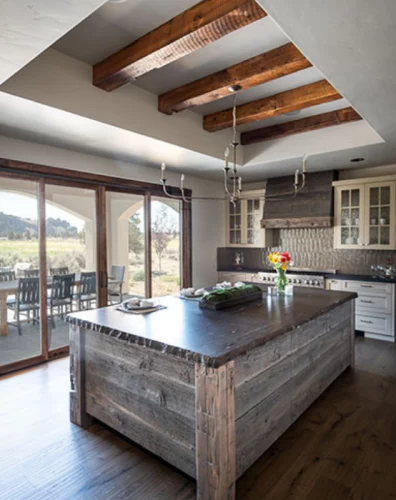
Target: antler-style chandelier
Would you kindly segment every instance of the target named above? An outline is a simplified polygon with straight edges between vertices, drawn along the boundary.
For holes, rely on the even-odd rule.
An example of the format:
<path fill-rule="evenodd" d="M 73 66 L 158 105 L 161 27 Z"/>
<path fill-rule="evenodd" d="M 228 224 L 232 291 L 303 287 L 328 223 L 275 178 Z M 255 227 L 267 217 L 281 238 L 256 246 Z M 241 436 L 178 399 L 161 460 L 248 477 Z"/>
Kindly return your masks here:
<path fill-rule="evenodd" d="M 161 181 L 164 193 L 167 197 L 190 203 L 194 200 L 227 200 L 234 205 L 240 200 L 242 191 L 242 177 L 238 174 L 237 157 L 237 148 L 239 144 L 237 136 L 237 92 L 242 88 L 238 85 L 233 85 L 228 89 L 234 93 L 232 112 L 233 123 L 232 128 L 232 140 L 225 149 L 224 158 L 225 163 L 223 168 L 224 176 L 224 185 L 225 197 L 202 197 L 186 196 L 184 183 L 185 181 L 185 175 L 181 173 L 180 191 L 182 195 L 173 195 L 168 191 L 166 175 L 166 167 L 165 163 L 161 163 Z M 274 195 L 266 195 L 265 198 L 273 199 L 289 195 L 295 195 L 305 187 L 307 168 L 307 154 L 303 158 L 303 167 L 301 173 L 299 169 L 295 170 L 293 189 L 287 192 L 281 193 Z"/>

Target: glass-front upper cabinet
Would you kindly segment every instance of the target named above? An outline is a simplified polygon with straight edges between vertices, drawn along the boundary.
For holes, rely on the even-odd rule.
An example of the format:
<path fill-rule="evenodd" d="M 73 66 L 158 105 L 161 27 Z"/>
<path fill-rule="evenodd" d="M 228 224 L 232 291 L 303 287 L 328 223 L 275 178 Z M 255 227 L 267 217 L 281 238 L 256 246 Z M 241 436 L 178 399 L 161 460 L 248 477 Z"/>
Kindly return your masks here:
<path fill-rule="evenodd" d="M 365 185 L 366 193 L 366 215 L 368 227 L 368 235 L 367 242 L 369 247 L 382 248 L 387 249 L 395 246 L 395 240 L 394 236 L 395 230 L 395 219 L 394 215 L 395 207 L 394 201 L 395 197 L 395 184 L 386 183 L 374 183 Z"/>
<path fill-rule="evenodd" d="M 340 204 L 341 208 L 340 213 L 340 244 L 343 246 L 351 246 L 360 245 L 361 241 L 361 218 L 362 188 L 344 188 L 340 190 Z"/>
<path fill-rule="evenodd" d="M 350 181 L 335 182 L 335 215 L 334 248 L 352 249 L 357 248 L 362 249 L 366 248 L 375 249 L 394 249 L 396 244 L 395 237 L 395 191 L 396 181 L 372 182 L 367 181 L 355 184 Z"/>
<path fill-rule="evenodd" d="M 261 247 L 268 246 L 273 242 L 270 242 L 271 230 L 266 230 L 261 227 L 261 220 L 263 216 L 264 200 L 264 190 L 254 191 L 244 192 L 242 198 L 234 204 L 227 200 L 226 229 L 226 242 L 227 246 L 240 247 Z"/>

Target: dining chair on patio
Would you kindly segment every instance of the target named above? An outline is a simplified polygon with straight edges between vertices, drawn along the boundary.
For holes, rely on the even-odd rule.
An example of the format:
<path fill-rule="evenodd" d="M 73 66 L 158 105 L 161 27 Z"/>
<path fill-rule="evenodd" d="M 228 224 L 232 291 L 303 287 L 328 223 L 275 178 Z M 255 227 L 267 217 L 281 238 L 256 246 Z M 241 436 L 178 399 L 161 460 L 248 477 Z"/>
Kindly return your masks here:
<path fill-rule="evenodd" d="M 64 275 L 69 275 L 69 268 L 67 267 L 60 267 L 56 268 L 49 268 L 50 276 L 59 275 L 57 276 Z"/>
<path fill-rule="evenodd" d="M 96 292 L 96 272 L 82 272 L 80 278 L 80 283 L 79 290 L 75 295 L 74 293 L 73 299 L 77 301 L 78 310 L 81 310 L 84 304 L 87 306 L 84 308 L 91 308 L 92 304 L 92 301 L 96 300 L 97 297 Z"/>
<path fill-rule="evenodd" d="M 108 294 L 109 304 L 113 304 L 113 298 L 115 297 L 119 299 L 119 303 L 121 303 L 123 299 L 123 295 L 122 290 L 123 286 L 123 282 L 125 271 L 125 266 L 115 266 L 111 266 L 110 277 L 108 281 Z"/>
<path fill-rule="evenodd" d="M 57 309 L 57 313 L 63 318 L 68 312 L 72 312 L 73 296 L 75 281 L 75 274 L 69 274 L 65 275 L 54 275 L 52 279 L 52 283 L 50 295 L 48 302 L 49 314 L 52 327 L 55 328 L 54 309 Z"/>
<path fill-rule="evenodd" d="M 24 277 L 27 278 L 38 278 L 40 275 L 40 270 L 38 269 L 27 269 L 29 270 L 24 270 Z"/>
<path fill-rule="evenodd" d="M 21 315 L 26 315 L 27 319 L 30 320 L 30 313 L 33 313 L 33 326 L 39 321 L 38 315 L 39 311 L 39 295 L 40 293 L 39 278 L 20 278 L 18 284 L 18 289 L 15 303 L 8 304 L 7 306 L 15 312 L 16 325 L 13 323 L 9 323 L 11 325 L 17 326 L 18 334 L 22 336 L 21 321 Z"/>
<path fill-rule="evenodd" d="M 12 281 L 16 280 L 16 275 L 14 271 L 3 271 L 1 272 L 0 273 L 0 282 Z"/>
<path fill-rule="evenodd" d="M 16 275 L 15 271 L 1 271 L 0 274 L 0 283 L 3 282 L 7 282 L 16 280 Z M 15 304 L 16 299 L 15 295 L 9 295 L 6 300 L 7 306 L 7 307 L 11 304 Z"/>

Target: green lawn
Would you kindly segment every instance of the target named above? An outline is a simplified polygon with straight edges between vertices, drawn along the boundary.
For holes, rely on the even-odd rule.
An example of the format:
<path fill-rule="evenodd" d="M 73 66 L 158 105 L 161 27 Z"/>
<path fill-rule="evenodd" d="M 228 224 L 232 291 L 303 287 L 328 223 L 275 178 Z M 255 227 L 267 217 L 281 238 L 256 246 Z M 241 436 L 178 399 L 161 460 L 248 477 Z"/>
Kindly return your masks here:
<path fill-rule="evenodd" d="M 38 255 L 38 240 L 0 240 L 0 255 L 4 253 L 18 253 L 22 256 L 33 257 Z M 54 256 L 60 253 L 79 251 L 84 251 L 85 247 L 79 239 L 47 239 L 47 255 Z"/>

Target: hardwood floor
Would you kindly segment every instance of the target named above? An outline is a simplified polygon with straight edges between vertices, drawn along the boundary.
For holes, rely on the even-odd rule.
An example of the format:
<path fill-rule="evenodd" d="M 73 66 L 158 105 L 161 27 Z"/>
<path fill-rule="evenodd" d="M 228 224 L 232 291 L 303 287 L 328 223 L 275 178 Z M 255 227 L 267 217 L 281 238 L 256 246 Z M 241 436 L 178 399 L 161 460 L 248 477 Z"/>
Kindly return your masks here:
<path fill-rule="evenodd" d="M 63 359 L 24 372 L 0 378 L 0 500 L 87 499 L 182 500 L 195 499 L 195 483 L 182 474 L 98 423 L 85 431 L 68 422 L 68 392 L 69 388 L 68 359 Z M 396 346 L 385 342 L 357 339 L 357 369 L 343 374 L 325 393 L 256 463 L 237 483 L 237 499 L 245 500 L 396 500 Z"/>

